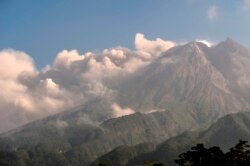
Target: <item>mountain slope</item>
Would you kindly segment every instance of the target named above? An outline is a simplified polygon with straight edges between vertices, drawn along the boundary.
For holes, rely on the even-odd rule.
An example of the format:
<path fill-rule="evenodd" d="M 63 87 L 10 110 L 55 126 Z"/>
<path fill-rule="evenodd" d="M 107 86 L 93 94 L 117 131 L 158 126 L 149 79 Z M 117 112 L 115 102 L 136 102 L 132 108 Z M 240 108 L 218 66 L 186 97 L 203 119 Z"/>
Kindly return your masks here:
<path fill-rule="evenodd" d="M 143 70 L 140 75 L 131 80 L 127 81 L 122 87 L 117 100 L 123 106 L 129 106 L 136 110 L 139 110 L 143 111 L 153 109 L 165 109 L 174 110 L 180 108 L 185 108 L 185 114 L 190 114 L 197 117 L 196 118 L 202 122 L 207 122 L 209 123 L 213 121 L 215 117 L 219 117 L 226 114 L 239 111 L 245 108 L 246 104 L 242 101 L 239 100 L 230 88 L 231 83 L 225 78 L 217 68 L 213 66 L 208 57 L 210 56 L 209 48 L 204 44 L 196 42 L 192 42 L 182 46 L 178 46 L 171 49 L 164 54 L 153 63 Z"/>
<path fill-rule="evenodd" d="M 176 137 L 171 138 L 168 140 L 158 145 L 157 149 L 153 152 L 139 155 L 130 161 L 129 160 L 129 165 L 140 164 L 147 160 L 155 161 L 159 161 L 171 164 L 177 158 L 179 154 L 187 150 L 198 143 L 203 143 L 206 147 L 219 146 L 222 150 L 227 151 L 231 147 L 237 143 L 239 139 L 250 141 L 250 112 L 244 112 L 246 113 L 231 114 L 224 117 L 220 119 L 210 127 L 206 130 L 201 132 L 188 132 L 183 134 Z"/>
<path fill-rule="evenodd" d="M 241 100 L 249 101 L 250 97 L 249 93 L 248 93 L 250 89 L 250 81 L 249 77 L 250 73 L 250 50 L 245 47 L 241 45 L 235 41 L 229 38 L 226 39 L 226 40 L 222 42 L 208 50 L 209 52 L 209 57 L 208 57 L 211 62 L 222 74 L 230 83 L 230 87 L 237 96 L 238 99 Z"/>
<path fill-rule="evenodd" d="M 94 162 L 91 165 L 95 166 L 102 162 L 106 162 L 107 163 L 111 166 L 115 166 L 126 165 L 129 160 L 134 158 L 135 157 L 140 154 L 147 153 L 153 151 L 155 148 L 154 144 L 150 143 L 142 143 L 144 144 L 139 144 L 135 146 L 131 146 L 125 145 L 119 147 L 104 155 Z"/>

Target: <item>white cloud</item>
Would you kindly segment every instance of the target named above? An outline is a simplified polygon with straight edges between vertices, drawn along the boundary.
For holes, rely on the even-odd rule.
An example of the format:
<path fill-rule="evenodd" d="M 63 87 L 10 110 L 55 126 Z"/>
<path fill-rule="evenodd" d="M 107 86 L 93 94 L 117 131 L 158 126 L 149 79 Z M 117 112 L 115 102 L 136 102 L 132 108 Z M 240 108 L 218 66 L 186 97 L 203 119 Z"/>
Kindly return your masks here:
<path fill-rule="evenodd" d="M 159 38 L 158 38 L 155 40 L 149 40 L 144 37 L 144 34 L 138 33 L 137 32 L 135 39 L 135 44 L 136 48 L 139 52 L 143 53 L 144 57 L 149 58 L 152 56 L 156 56 L 160 54 L 161 53 L 166 51 L 176 45 L 175 44 L 175 43 L 171 41 L 165 41 Z"/>
<path fill-rule="evenodd" d="M 112 104 L 113 113 L 113 117 L 115 117 L 115 118 L 128 115 L 133 114 L 136 112 L 130 108 L 126 107 L 128 108 L 121 108 L 117 103 L 113 103 L 115 104 Z"/>
<path fill-rule="evenodd" d="M 146 111 L 145 110 L 144 114 L 149 114 L 157 112 L 163 112 L 167 110 L 164 109 L 154 109 Z"/>
<path fill-rule="evenodd" d="M 23 52 L 17 51 L 10 49 L 0 51 L 0 85 L 1 89 L 0 98 L 0 132 L 8 128 L 15 127 L 16 125 L 20 125 L 21 121 L 26 120 L 26 113 L 22 112 L 23 109 L 26 109 L 28 114 L 33 107 L 33 103 L 29 101 L 29 97 L 26 93 L 26 87 L 19 83 L 18 80 L 19 75 L 23 74 L 30 75 L 34 75 L 36 72 L 32 59 L 28 55 Z"/>
<path fill-rule="evenodd" d="M 198 39 L 195 41 L 200 42 L 208 46 L 209 47 L 213 46 L 214 44 L 211 42 L 207 40 L 202 40 Z"/>
<path fill-rule="evenodd" d="M 133 74 L 139 69 L 151 63 L 153 59 L 157 57 L 163 52 L 174 46 L 174 42 L 169 41 L 165 41 L 161 39 L 151 40 L 146 39 L 143 34 L 138 33 L 135 38 L 135 42 L 137 50 L 131 50 L 121 47 L 112 48 L 103 50 L 103 52 L 96 54 L 89 52 L 81 55 L 77 50 L 64 50 L 59 53 L 51 65 L 49 64 L 40 71 L 37 70 L 33 62 L 32 58 L 23 52 L 9 49 L 0 51 L 0 85 L 1 89 L 0 98 L 0 132 L 16 127 L 36 119 L 52 115 L 65 110 L 69 110 L 74 107 L 83 104 L 93 98 L 103 98 L 112 100 L 115 94 L 117 85 L 125 79 Z M 129 108 L 121 108 L 118 104 L 112 105 L 115 117 L 126 115 L 135 112 Z"/>
<path fill-rule="evenodd" d="M 33 61 L 28 55 L 23 52 L 17 51 L 11 49 L 7 49 L 7 50 L 0 51 L 0 73 L 1 77 L 0 79 L 15 79 L 19 76 L 18 75 L 24 72 L 31 73 L 35 72 L 36 70 L 34 66 Z"/>
<path fill-rule="evenodd" d="M 218 15 L 218 7 L 215 5 L 213 5 L 209 7 L 207 11 L 207 16 L 210 21 L 213 21 L 217 19 Z"/>
<path fill-rule="evenodd" d="M 80 55 L 79 54 L 77 50 L 73 50 L 69 51 L 67 50 L 63 50 L 63 51 L 59 53 L 54 63 L 54 67 L 60 68 L 61 67 L 66 67 L 66 68 L 70 66 L 73 62 L 84 60 L 85 57 Z"/>

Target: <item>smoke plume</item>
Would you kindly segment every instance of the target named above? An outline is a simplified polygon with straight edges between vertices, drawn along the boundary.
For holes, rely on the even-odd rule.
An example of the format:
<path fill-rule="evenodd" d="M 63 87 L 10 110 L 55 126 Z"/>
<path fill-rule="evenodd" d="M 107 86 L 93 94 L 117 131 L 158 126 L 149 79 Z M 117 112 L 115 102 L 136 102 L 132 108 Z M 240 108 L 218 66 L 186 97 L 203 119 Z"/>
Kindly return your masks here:
<path fill-rule="evenodd" d="M 106 49 L 99 53 L 88 52 L 81 55 L 77 50 L 64 50 L 58 53 L 53 63 L 45 66 L 40 72 L 36 67 L 35 64 L 30 56 L 23 52 L 10 49 L 0 51 L 0 84 L 1 88 L 0 99 L 0 132 L 3 132 L 31 121 L 61 112 L 83 104 L 93 98 L 112 98 L 116 92 L 115 88 L 120 81 L 133 74 L 138 70 L 149 64 L 158 56 L 162 53 L 175 45 L 173 42 L 163 40 L 158 38 L 152 41 L 145 38 L 143 34 L 137 33 L 135 39 L 135 43 L 136 51 L 121 47 L 117 47 Z M 114 117 L 117 117 L 134 113 L 134 111 L 128 108 L 122 109 L 117 103 L 110 106 L 114 113 Z"/>

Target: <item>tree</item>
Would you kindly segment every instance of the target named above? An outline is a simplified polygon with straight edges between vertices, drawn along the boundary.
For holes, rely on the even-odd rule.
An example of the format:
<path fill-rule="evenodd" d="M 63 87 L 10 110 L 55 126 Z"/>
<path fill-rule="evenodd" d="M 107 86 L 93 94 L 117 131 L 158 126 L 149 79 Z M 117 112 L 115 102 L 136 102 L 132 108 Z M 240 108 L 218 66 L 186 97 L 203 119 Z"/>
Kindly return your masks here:
<path fill-rule="evenodd" d="M 106 162 L 108 161 L 102 161 L 97 165 L 100 166 L 108 166 L 110 165 Z"/>
<path fill-rule="evenodd" d="M 3 166 L 25 166 L 25 164 L 23 160 L 23 158 L 22 158 L 17 154 L 19 153 L 14 152 L 0 151 L 0 165 Z"/>
<path fill-rule="evenodd" d="M 183 166 L 198 166 L 202 165 L 206 166 L 215 165 L 220 165 L 224 163 L 225 161 L 224 155 L 222 151 L 221 151 L 219 147 L 214 147 L 207 149 L 205 148 L 203 144 L 197 144 L 196 146 L 191 148 L 191 151 L 188 151 L 179 155 L 179 159 L 175 160 L 175 163 L 180 165 Z"/>
<path fill-rule="evenodd" d="M 230 148 L 230 151 L 225 154 L 221 151 L 219 147 L 214 147 L 207 149 L 202 145 L 204 144 L 198 144 L 194 147 L 191 148 L 191 151 L 188 151 L 179 155 L 179 158 L 174 162 L 177 164 L 183 166 L 217 166 L 215 165 L 222 166 L 249 166 L 250 164 L 250 145 L 247 145 L 248 141 L 239 140 L 239 141 L 234 147 Z"/>
<path fill-rule="evenodd" d="M 246 144 L 249 142 L 247 141 L 239 140 L 239 143 L 237 144 L 232 148 L 230 150 L 227 154 L 226 152 L 226 156 L 228 160 L 227 163 L 228 165 L 232 165 L 249 166 L 250 164 L 250 145 Z"/>
<path fill-rule="evenodd" d="M 160 163 L 154 163 L 153 166 L 166 166 L 164 164 Z"/>

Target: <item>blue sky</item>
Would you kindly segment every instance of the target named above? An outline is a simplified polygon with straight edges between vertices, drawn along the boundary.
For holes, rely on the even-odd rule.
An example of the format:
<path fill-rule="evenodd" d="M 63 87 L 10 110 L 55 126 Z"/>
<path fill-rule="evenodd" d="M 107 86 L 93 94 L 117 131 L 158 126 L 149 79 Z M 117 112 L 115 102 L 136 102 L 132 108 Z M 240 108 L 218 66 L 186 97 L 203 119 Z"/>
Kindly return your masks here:
<path fill-rule="evenodd" d="M 11 48 L 23 51 L 32 56 L 39 68 L 40 68 L 53 61 L 58 52 L 64 49 L 77 49 L 81 53 L 88 51 L 99 51 L 119 45 L 134 49 L 134 37 L 137 32 L 143 33 L 147 38 L 152 39 L 159 37 L 163 39 L 170 40 L 177 42 L 189 41 L 197 39 L 204 39 L 216 42 L 223 40 L 227 37 L 230 37 L 250 48 L 250 0 L 151 0 L 71 0 L 45 0 L 41 1 L 35 0 L 0 0 L 0 49 Z"/>

